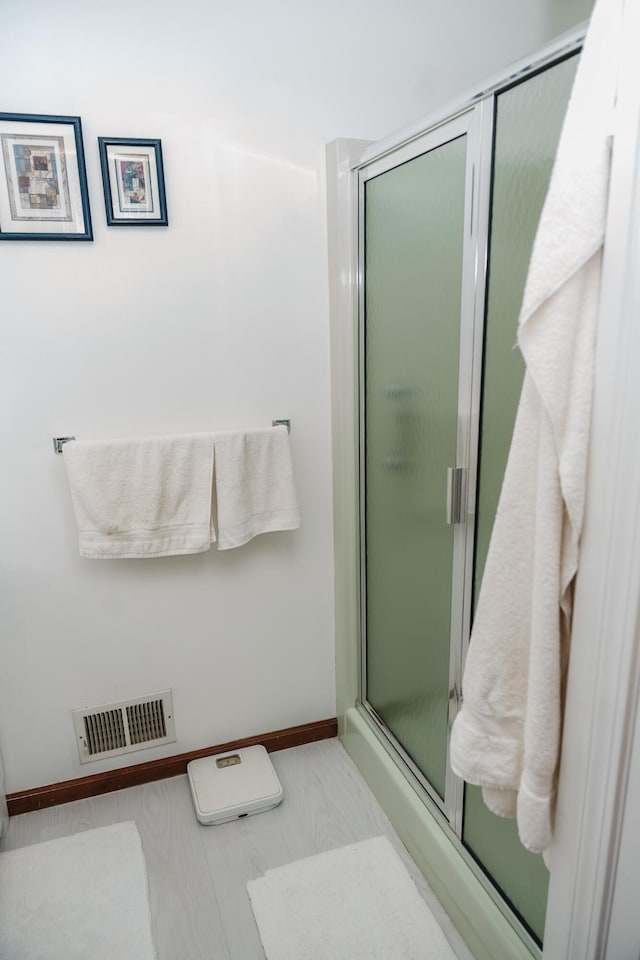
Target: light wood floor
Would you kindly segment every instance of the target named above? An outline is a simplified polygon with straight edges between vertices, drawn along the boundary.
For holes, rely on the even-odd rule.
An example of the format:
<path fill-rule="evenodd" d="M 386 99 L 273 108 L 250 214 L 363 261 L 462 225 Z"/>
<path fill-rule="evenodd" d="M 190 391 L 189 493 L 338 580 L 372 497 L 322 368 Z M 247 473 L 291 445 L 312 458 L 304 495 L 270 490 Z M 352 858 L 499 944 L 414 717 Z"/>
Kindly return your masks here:
<path fill-rule="evenodd" d="M 135 820 L 140 831 L 148 871 L 154 940 L 159 960 L 265 960 L 246 890 L 247 881 L 262 875 L 266 869 L 383 833 L 390 838 L 461 960 L 473 958 L 399 840 L 396 833 L 341 744 L 334 739 L 270 754 L 285 793 L 281 806 L 271 811 L 217 826 L 202 826 L 196 821 L 186 776 L 166 780 L 11 818 L 8 835 L 0 844 L 0 850 L 9 850 L 120 821 Z"/>

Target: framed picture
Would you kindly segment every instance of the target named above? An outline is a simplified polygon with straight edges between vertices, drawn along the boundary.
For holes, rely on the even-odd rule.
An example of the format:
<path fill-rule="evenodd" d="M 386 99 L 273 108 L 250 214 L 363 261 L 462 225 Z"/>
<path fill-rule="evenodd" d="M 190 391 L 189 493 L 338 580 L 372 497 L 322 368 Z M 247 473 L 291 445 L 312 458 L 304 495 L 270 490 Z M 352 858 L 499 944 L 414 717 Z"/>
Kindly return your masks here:
<path fill-rule="evenodd" d="M 161 140 L 154 139 L 99 138 L 99 145 L 108 225 L 139 226 L 168 225 L 161 146 Z"/>
<path fill-rule="evenodd" d="M 87 188 L 80 117 L 0 113 L 0 240 L 93 240 Z"/>

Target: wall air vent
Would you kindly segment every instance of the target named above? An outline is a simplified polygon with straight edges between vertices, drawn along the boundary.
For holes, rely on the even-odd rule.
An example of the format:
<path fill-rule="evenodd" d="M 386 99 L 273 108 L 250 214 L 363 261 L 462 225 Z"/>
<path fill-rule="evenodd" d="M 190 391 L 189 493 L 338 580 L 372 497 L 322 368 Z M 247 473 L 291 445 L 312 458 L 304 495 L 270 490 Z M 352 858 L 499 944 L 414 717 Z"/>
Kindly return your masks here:
<path fill-rule="evenodd" d="M 176 741 L 171 692 L 167 690 L 159 693 L 91 708 L 81 708 L 72 711 L 80 760 L 83 763 Z"/>

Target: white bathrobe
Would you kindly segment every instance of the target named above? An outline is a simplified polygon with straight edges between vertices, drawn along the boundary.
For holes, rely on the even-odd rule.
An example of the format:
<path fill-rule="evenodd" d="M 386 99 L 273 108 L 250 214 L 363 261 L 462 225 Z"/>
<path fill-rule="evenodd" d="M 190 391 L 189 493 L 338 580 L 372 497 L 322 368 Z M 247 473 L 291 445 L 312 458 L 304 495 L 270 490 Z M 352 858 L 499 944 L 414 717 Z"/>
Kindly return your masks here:
<path fill-rule="evenodd" d="M 569 654 L 573 585 L 577 569 L 584 508 L 596 328 L 608 189 L 609 158 L 615 96 L 621 0 L 598 0 L 579 66 L 534 247 L 519 322 L 518 343 L 527 365 L 507 467 L 491 540 L 463 677 L 463 704 L 452 729 L 450 760 L 455 774 L 482 787 L 486 805 L 500 816 L 516 816 L 521 841 L 528 849 L 550 855 L 562 722 L 563 685 Z"/>

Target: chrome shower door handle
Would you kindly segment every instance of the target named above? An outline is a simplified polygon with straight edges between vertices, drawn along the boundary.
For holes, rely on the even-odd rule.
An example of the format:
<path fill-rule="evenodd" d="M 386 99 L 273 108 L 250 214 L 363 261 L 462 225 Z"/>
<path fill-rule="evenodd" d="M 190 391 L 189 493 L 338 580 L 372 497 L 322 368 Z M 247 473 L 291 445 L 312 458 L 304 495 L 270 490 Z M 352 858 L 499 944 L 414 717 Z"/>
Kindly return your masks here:
<path fill-rule="evenodd" d="M 465 519 L 466 481 L 467 469 L 463 467 L 449 467 L 447 470 L 447 491 L 446 522 L 451 525 L 463 523 Z"/>

